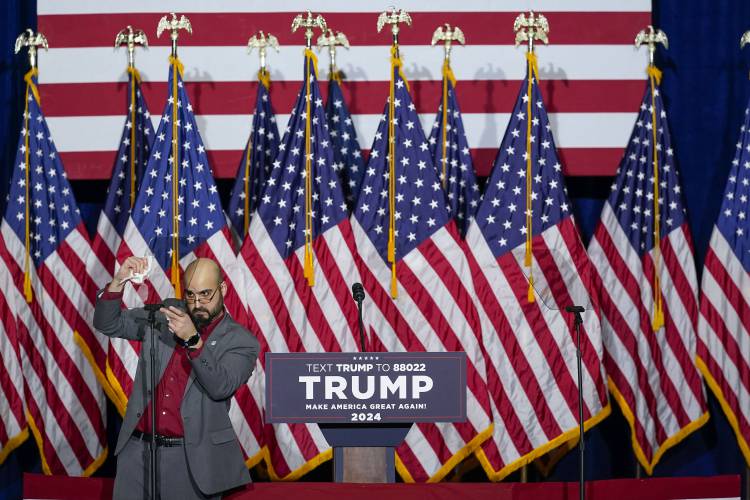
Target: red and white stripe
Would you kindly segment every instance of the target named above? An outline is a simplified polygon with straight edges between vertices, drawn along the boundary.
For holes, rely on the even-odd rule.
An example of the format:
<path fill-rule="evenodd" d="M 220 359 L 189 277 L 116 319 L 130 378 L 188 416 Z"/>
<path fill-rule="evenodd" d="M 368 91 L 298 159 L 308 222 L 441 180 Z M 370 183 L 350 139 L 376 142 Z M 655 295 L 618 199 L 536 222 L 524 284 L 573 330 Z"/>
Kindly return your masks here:
<path fill-rule="evenodd" d="M 352 227 L 361 261 L 360 271 L 364 288 L 370 300 L 364 313 L 369 328 L 373 351 L 403 352 L 408 351 L 464 351 L 467 355 L 467 421 L 463 423 L 417 424 L 413 426 L 402 445 L 397 449 L 398 471 L 406 481 L 439 481 L 460 461 L 475 450 L 491 433 L 492 413 L 487 392 L 485 359 L 481 347 L 481 326 L 468 264 L 455 224 L 451 221 L 399 260 L 396 266 L 398 282 L 398 298 L 392 299 L 390 293 L 391 271 L 356 218 L 352 217 Z"/>
<path fill-rule="evenodd" d="M 110 338 L 107 346 L 106 365 L 106 377 L 110 388 L 109 395 L 121 416 L 124 416 L 128 398 L 131 390 L 132 380 L 136 370 L 139 351 L 139 343 L 117 338 Z M 116 259 L 117 251 L 121 243 L 122 239 L 107 216 L 101 213 L 97 225 L 97 231 L 92 244 L 92 255 L 87 264 L 88 271 L 94 280 L 98 289 L 102 289 L 110 283 L 117 263 Z"/>
<path fill-rule="evenodd" d="M 9 269 L 4 263 L 8 256 L 4 253 L 0 259 L 0 361 L 3 367 L 0 371 L 0 465 L 7 458 L 8 454 L 28 437 L 28 428 L 26 422 L 23 374 L 20 362 L 20 358 L 15 311 L 15 301 L 21 298 L 16 290 L 14 281 Z"/>
<path fill-rule="evenodd" d="M 701 287 L 700 314 L 698 326 L 698 366 L 713 391 L 719 400 L 726 415 L 736 434 L 739 446 L 749 466 L 750 463 L 750 276 L 720 231 L 715 227 L 705 261 Z"/>
<path fill-rule="evenodd" d="M 138 66 L 144 81 L 142 88 L 149 102 L 163 102 L 167 96 L 165 63 L 169 54 L 169 37 L 155 38 L 155 28 L 160 17 L 171 10 L 188 14 L 194 34 L 179 37 L 189 94 L 202 96 L 194 105 L 204 128 L 203 137 L 216 177 L 233 178 L 247 138 L 256 88 L 256 59 L 246 57 L 247 38 L 260 29 L 278 36 L 282 52 L 268 55 L 273 82 L 270 92 L 277 110 L 291 109 L 300 85 L 299 58 L 304 37 L 288 30 L 293 16 L 311 7 L 302 0 L 270 5 L 216 0 L 103 2 L 38 0 L 38 28 L 49 38 L 50 50 L 41 55 L 40 89 L 49 126 L 71 178 L 108 178 L 122 125 L 121 109 L 126 97 L 124 54 L 112 53 L 113 36 L 128 23 L 147 32 L 150 50 L 137 52 Z M 543 93 L 554 97 L 547 105 L 562 164 L 570 175 L 613 175 L 641 100 L 645 53 L 632 50 L 633 36 L 652 20 L 650 0 L 546 0 L 533 2 L 534 10 L 545 14 L 550 21 L 550 46 L 537 47 L 546 62 L 540 69 Z M 401 51 L 408 61 L 420 61 L 403 67 L 423 126 L 428 131 L 441 97 L 442 49 L 428 46 L 435 28 L 446 22 L 462 27 L 469 45 L 453 50 L 452 66 L 459 83 L 457 89 L 467 135 L 479 176 L 488 174 L 514 101 L 516 86 L 508 83 L 524 79 L 523 51 L 515 48 L 512 26 L 516 14 L 531 7 L 526 0 L 499 2 L 484 0 L 422 2 L 413 0 L 398 3 L 412 15 L 413 25 L 400 32 Z M 361 145 L 372 144 L 388 88 L 390 34 L 376 32 L 377 15 L 388 6 L 339 0 L 322 0 L 315 5 L 332 28 L 346 33 L 353 47 L 338 52 L 337 63 L 347 76 L 344 88 Z M 325 96 L 326 69 L 321 67 L 321 91 Z M 289 115 L 277 115 L 281 128 Z"/>
<path fill-rule="evenodd" d="M 631 425 L 636 456 L 649 475 L 664 452 L 708 418 L 700 375 L 694 363 L 696 352 L 696 326 L 698 318 L 697 283 L 691 238 L 686 224 L 674 229 L 661 240 L 661 262 L 659 266 L 665 325 L 663 329 L 655 333 L 652 328 L 654 267 L 653 253 L 649 252 L 641 258 L 629 242 L 608 201 L 602 210 L 601 221 L 587 250 L 596 270 L 594 275 L 600 295 L 602 315 L 602 326 L 605 349 L 605 366 L 613 393 Z"/>
<path fill-rule="evenodd" d="M 476 222 L 472 223 L 467 234 L 467 252 L 475 285 L 483 328 L 483 344 L 488 362 L 488 387 L 493 403 L 494 428 L 493 439 L 486 441 L 477 455 L 491 479 L 499 480 L 552 448 L 578 437 L 579 431 L 575 333 L 571 315 L 563 310 L 570 304 L 582 305 L 586 310 L 581 335 L 584 414 L 586 428 L 602 419 L 609 412 L 603 364 L 603 351 L 598 308 L 590 296 L 589 261 L 572 218 L 568 217 L 534 238 L 532 267 L 536 300 L 529 304 L 527 297 L 529 282 L 523 271 L 524 244 L 496 259 Z"/>
<path fill-rule="evenodd" d="M 85 270 L 85 262 L 91 252 L 83 223 L 74 229 L 38 269 L 31 268 L 33 301 L 28 304 L 23 296 L 24 244 L 3 219 L 0 243 L 3 271 L 12 277 L 12 283 L 2 291 L 13 307 L 17 322 L 19 351 L 25 384 L 25 393 L 29 422 L 40 449 L 43 471 L 48 474 L 89 475 L 103 462 L 106 455 L 105 402 L 101 379 L 95 373 L 96 365 L 90 364 L 76 335 L 80 336 L 92 350 L 102 345 L 89 326 L 93 313 L 94 284 Z"/>
<path fill-rule="evenodd" d="M 313 242 L 315 286 L 310 287 L 303 277 L 304 247 L 286 259 L 282 259 L 260 217 L 254 214 L 238 260 L 242 266 L 249 313 L 255 321 L 256 333 L 261 344 L 261 356 L 251 383 L 251 392 L 259 409 L 264 405 L 264 356 L 266 352 L 359 352 L 357 312 L 350 290 L 353 283 L 360 281 L 355 259 L 355 248 L 349 221 L 345 220 L 316 237 Z M 263 433 L 264 453 L 272 479 L 291 480 L 297 478 L 331 457 L 331 451 L 317 424 L 266 424 Z"/>

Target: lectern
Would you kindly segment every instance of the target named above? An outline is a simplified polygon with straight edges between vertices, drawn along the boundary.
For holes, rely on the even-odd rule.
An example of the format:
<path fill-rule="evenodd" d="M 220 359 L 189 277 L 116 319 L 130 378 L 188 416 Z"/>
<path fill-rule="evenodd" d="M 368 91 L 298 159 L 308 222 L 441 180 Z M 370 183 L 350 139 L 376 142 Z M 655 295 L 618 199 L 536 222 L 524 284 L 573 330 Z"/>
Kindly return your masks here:
<path fill-rule="evenodd" d="M 370 483 L 395 482 L 395 448 L 402 443 L 414 422 L 461 422 L 466 420 L 466 354 L 462 352 L 429 352 L 365 353 L 266 353 L 266 423 L 318 423 L 324 436 L 333 450 L 335 482 Z"/>

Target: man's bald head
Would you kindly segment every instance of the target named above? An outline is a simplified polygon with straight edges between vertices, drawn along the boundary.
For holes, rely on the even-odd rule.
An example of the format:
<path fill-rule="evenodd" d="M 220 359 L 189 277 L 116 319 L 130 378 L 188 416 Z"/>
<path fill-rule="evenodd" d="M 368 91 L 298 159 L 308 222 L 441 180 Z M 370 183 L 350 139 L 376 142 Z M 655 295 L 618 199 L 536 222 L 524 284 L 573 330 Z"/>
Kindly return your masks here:
<path fill-rule="evenodd" d="M 190 263 L 185 270 L 184 277 L 185 287 L 195 290 L 200 290 L 208 288 L 213 289 L 217 287 L 223 281 L 221 269 L 215 261 L 207 258 L 198 258 Z"/>

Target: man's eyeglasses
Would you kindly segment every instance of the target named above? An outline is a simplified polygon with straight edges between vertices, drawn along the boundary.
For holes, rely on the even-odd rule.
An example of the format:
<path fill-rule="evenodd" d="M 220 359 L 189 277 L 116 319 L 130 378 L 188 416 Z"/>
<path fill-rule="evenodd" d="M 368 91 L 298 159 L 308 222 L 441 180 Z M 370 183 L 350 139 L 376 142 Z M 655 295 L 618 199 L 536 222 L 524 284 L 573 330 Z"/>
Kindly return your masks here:
<path fill-rule="evenodd" d="M 212 290 L 208 289 L 197 292 L 190 290 L 185 290 L 185 302 L 199 302 L 205 304 L 210 303 L 221 286 L 221 282 L 216 288 Z"/>

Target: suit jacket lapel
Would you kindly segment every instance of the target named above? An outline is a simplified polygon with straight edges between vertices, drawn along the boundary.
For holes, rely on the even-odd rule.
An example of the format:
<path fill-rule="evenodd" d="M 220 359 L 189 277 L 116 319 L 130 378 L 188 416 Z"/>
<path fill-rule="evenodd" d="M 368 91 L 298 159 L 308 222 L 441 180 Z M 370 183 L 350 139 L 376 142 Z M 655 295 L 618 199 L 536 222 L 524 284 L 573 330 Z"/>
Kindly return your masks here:
<path fill-rule="evenodd" d="M 229 314 L 225 310 L 225 316 L 206 340 L 202 349 L 211 349 L 216 352 L 215 347 L 222 337 L 226 335 L 228 330 L 228 322 Z M 195 373 L 191 371 L 185 390 L 183 397 L 184 402 L 184 394 L 185 396 L 192 385 L 195 379 Z"/>
<path fill-rule="evenodd" d="M 157 355 L 158 359 L 158 366 L 159 372 L 157 376 L 157 380 L 160 381 L 165 371 L 176 345 L 172 337 L 172 334 L 167 331 L 163 331 L 159 330 L 159 336 L 162 342 L 159 342 L 157 349 L 159 350 Z"/>

